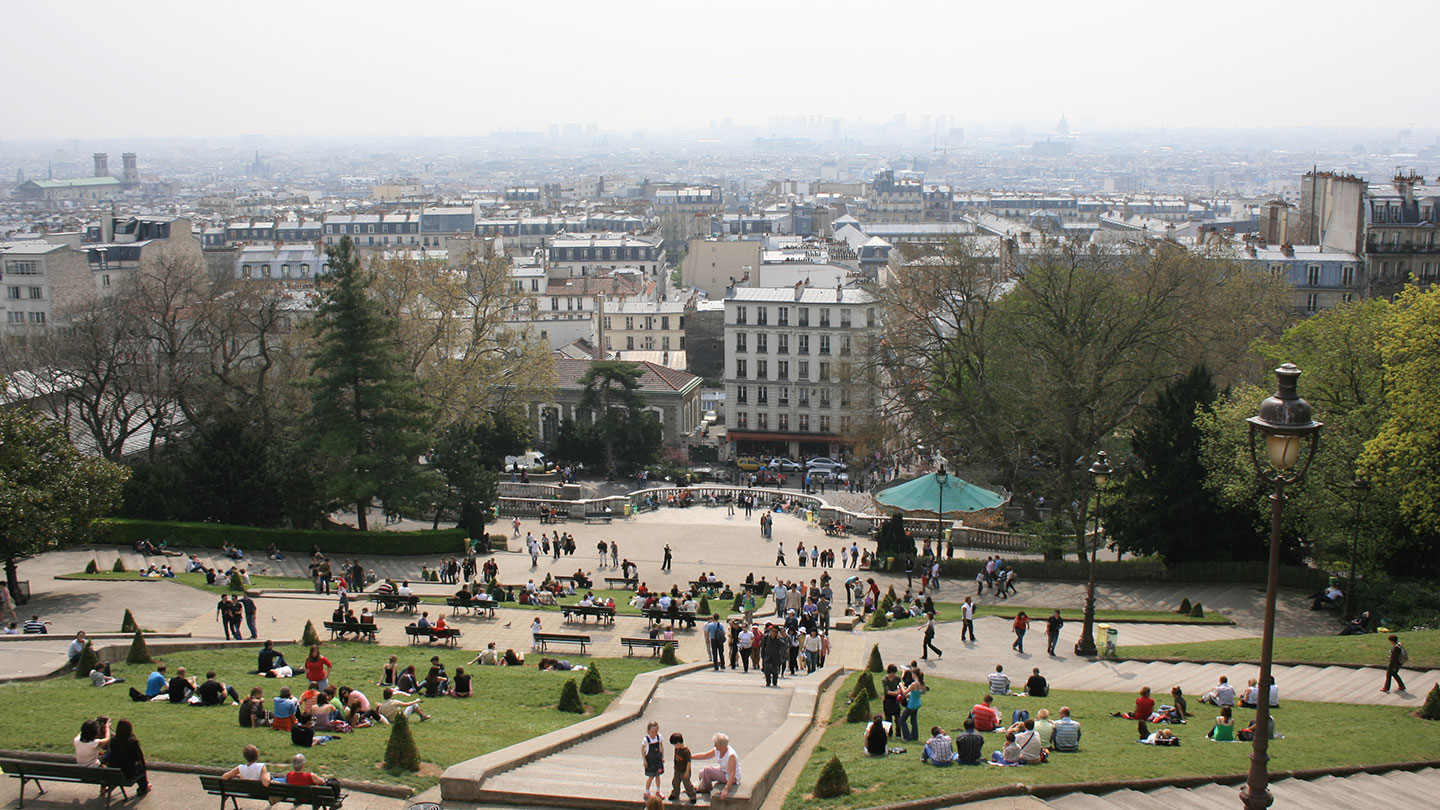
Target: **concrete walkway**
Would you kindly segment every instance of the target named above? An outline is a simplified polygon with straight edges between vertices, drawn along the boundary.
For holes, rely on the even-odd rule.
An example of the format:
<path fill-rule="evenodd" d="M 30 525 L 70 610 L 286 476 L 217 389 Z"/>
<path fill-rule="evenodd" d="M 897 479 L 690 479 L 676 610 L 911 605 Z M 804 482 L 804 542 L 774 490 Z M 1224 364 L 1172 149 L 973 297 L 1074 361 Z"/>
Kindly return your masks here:
<path fill-rule="evenodd" d="M 1397 771 L 1381 774 L 1362 773 L 1344 777 L 1326 776 L 1311 780 L 1290 778 L 1278 780 L 1269 786 L 1276 810 L 1311 808 L 1364 808 L 1380 804 L 1393 807 L 1434 807 L 1440 788 L 1440 769 L 1425 769 L 1417 772 Z M 1232 810 L 1239 805 L 1239 786 L 1208 785 L 1189 789 L 1165 788 L 1149 791 L 1122 790 L 1098 795 L 1073 793 L 1044 801 L 1026 796 L 1023 803 L 993 805 L 986 803 L 962 805 L 975 810 L 999 810 L 1004 807 L 1019 810 L 1169 810 Z"/>

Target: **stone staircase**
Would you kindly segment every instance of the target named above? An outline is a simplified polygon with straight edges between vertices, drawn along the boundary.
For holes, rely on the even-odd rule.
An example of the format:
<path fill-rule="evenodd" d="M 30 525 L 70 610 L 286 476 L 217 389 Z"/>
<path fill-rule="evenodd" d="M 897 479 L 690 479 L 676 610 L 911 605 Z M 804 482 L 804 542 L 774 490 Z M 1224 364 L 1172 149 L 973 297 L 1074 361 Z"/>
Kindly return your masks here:
<path fill-rule="evenodd" d="M 1440 769 L 1431 768 L 1418 771 L 1393 771 L 1382 774 L 1360 773 L 1344 777 L 1324 776 L 1314 779 L 1288 778 L 1270 784 L 1274 810 L 1321 808 L 1325 810 L 1352 810 L 1381 804 L 1391 807 L 1435 807 L 1440 793 Z M 1238 793 L 1241 785 L 1207 785 L 1188 789 L 1168 787 L 1149 791 L 1122 790 L 1103 794 L 1072 793 L 1022 806 L 1060 810 L 1233 810 L 1239 806 Z"/>
<path fill-rule="evenodd" d="M 1150 686 L 1162 703 L 1173 685 L 1181 685 L 1192 704 L 1190 710 L 1195 713 L 1199 696 L 1210 689 L 1223 674 L 1238 691 L 1242 691 L 1248 679 L 1259 675 L 1256 664 L 1213 664 L 1122 661 L 1097 661 L 1051 678 L 1052 688 L 1081 690 L 1117 690 L 1118 685 L 1128 681 L 1136 692 L 1143 686 Z M 1274 671 L 1282 708 L 1286 700 L 1373 704 L 1419 703 L 1437 681 L 1440 671 L 1402 670 L 1409 692 L 1385 694 L 1379 691 L 1384 679 L 1384 669 L 1372 667 L 1363 668 L 1306 666 L 1276 666 Z"/>

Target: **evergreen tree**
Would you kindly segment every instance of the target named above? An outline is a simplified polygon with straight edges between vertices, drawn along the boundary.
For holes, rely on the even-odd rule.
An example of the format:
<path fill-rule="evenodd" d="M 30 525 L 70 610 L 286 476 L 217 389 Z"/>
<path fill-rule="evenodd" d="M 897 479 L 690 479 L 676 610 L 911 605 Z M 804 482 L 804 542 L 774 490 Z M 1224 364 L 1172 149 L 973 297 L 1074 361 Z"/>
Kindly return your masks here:
<path fill-rule="evenodd" d="M 862 694 L 866 695 L 869 699 L 873 700 L 878 698 L 878 692 L 874 682 L 873 676 L 869 670 L 866 670 L 861 672 L 857 679 L 855 688 L 853 694 L 857 696 Z"/>
<path fill-rule="evenodd" d="M 138 625 L 128 607 L 125 611 L 120 632 L 124 633 L 135 632 L 139 630 Z"/>
<path fill-rule="evenodd" d="M 884 663 L 877 644 L 873 645 L 869 657 L 867 669 L 869 672 L 878 673 L 884 672 Z"/>
<path fill-rule="evenodd" d="M 618 460 L 632 467 L 642 466 L 654 460 L 663 441 L 663 433 L 657 420 L 643 410 L 647 400 L 639 390 L 639 380 L 645 370 L 639 365 L 621 361 L 597 361 L 592 363 L 578 381 L 584 388 L 576 408 L 591 415 L 591 424 L 581 426 L 592 430 L 604 447 L 606 470 L 614 470 Z"/>
<path fill-rule="evenodd" d="M 838 755 L 833 755 L 822 769 L 812 794 L 818 799 L 824 799 L 848 796 L 852 791 L 847 775 Z"/>
<path fill-rule="evenodd" d="M 152 657 L 148 650 L 148 646 L 143 635 L 140 630 L 135 629 L 131 647 L 127 653 L 126 664 L 145 664 L 152 661 Z"/>
<path fill-rule="evenodd" d="M 391 723 L 390 734 L 385 751 L 383 762 L 387 769 L 415 772 L 419 770 L 420 760 L 417 747 L 406 715 L 401 711 Z"/>
<path fill-rule="evenodd" d="M 600 694 L 604 692 L 604 684 L 597 664 L 593 660 L 588 670 L 582 680 L 580 686 L 580 691 L 584 694 Z"/>
<path fill-rule="evenodd" d="M 1429 720 L 1440 720 L 1440 684 L 1435 684 L 1431 689 L 1421 710 L 1421 718 Z"/>
<path fill-rule="evenodd" d="M 122 558 L 117 557 L 112 567 L 112 571 L 116 573 L 123 573 L 127 570 Z"/>
<path fill-rule="evenodd" d="M 662 649 L 660 659 L 662 664 L 669 666 L 677 665 L 679 663 L 676 654 L 674 643 L 666 643 Z"/>
<path fill-rule="evenodd" d="M 308 620 L 303 630 L 301 644 L 308 648 L 322 643 L 314 626 L 312 621 Z"/>
<path fill-rule="evenodd" d="M 857 695 L 847 711 L 846 723 L 861 723 L 866 722 L 872 719 L 870 708 L 870 698 L 866 694 Z"/>
<path fill-rule="evenodd" d="M 404 373 L 394 337 L 393 313 L 385 313 L 369 294 L 370 274 L 363 270 L 353 242 L 346 236 L 336 247 L 328 249 L 329 265 L 324 294 L 316 317 L 317 349 L 312 353 L 311 400 L 307 441 L 318 470 L 318 484 L 327 508 L 353 503 L 359 530 L 368 530 L 367 510 L 374 499 L 396 508 L 427 503 L 436 490 L 433 472 L 416 463 L 429 444 L 423 404 L 416 393 L 414 378 Z"/>
<path fill-rule="evenodd" d="M 575 679 L 571 678 L 564 683 L 557 708 L 561 711 L 580 714 L 584 714 L 584 708 Z"/>
<path fill-rule="evenodd" d="M 883 629 L 889 625 L 889 620 L 887 612 L 882 609 L 877 609 L 872 615 L 869 625 L 872 629 Z"/>
<path fill-rule="evenodd" d="M 99 567 L 97 561 L 92 558 L 87 564 L 85 568 L 85 573 L 90 574 L 94 574 L 99 573 Z"/>
<path fill-rule="evenodd" d="M 882 526 L 876 538 L 877 546 L 877 557 L 883 561 L 888 555 L 900 558 L 907 556 L 914 556 L 916 552 L 914 539 L 905 532 L 903 515 L 896 511 Z"/>
<path fill-rule="evenodd" d="M 75 678 L 88 678 L 91 671 L 99 666 L 100 662 L 98 656 L 93 649 L 92 643 L 87 641 L 78 658 L 75 668 Z"/>
<path fill-rule="evenodd" d="M 483 542 L 486 537 L 484 526 L 498 497 L 498 481 L 505 456 L 523 453 L 531 440 L 523 419 L 507 411 L 496 410 L 452 425 L 443 432 L 435 447 L 434 466 L 445 479 L 445 493 L 442 500 L 456 508 L 459 525 L 467 530 L 470 536 Z"/>

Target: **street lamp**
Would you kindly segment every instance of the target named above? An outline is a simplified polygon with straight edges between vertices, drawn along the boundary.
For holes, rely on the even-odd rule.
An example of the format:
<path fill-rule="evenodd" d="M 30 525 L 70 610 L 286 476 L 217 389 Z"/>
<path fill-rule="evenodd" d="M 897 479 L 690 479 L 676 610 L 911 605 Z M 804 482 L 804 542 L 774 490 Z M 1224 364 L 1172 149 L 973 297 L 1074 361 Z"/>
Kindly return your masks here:
<path fill-rule="evenodd" d="M 1353 596 L 1356 585 L 1356 570 L 1358 555 L 1358 539 L 1359 535 L 1362 503 L 1371 489 L 1371 485 L 1366 479 L 1358 478 L 1351 483 L 1351 488 L 1355 495 L 1355 513 L 1352 534 L 1352 545 L 1350 559 L 1349 582 L 1345 591 L 1344 614 L 1347 619 L 1353 618 Z"/>
<path fill-rule="evenodd" d="M 938 515 L 937 529 L 938 537 L 936 542 L 937 554 L 937 558 L 939 555 L 939 550 L 940 546 L 945 540 L 944 536 L 943 525 L 944 520 L 943 499 L 944 491 L 948 476 L 945 470 L 943 463 L 938 466 L 935 476 L 938 487 L 939 512 Z"/>
<path fill-rule="evenodd" d="M 1100 499 L 1101 493 L 1113 471 L 1108 462 L 1108 454 L 1104 451 L 1100 451 L 1088 471 L 1094 481 L 1096 489 L 1096 537 L 1091 540 L 1089 574 L 1087 583 L 1084 622 L 1081 636 L 1074 648 L 1075 654 L 1081 656 L 1094 656 L 1098 652 L 1093 632 L 1095 601 L 1096 560 L 1100 529 Z"/>
<path fill-rule="evenodd" d="M 1294 364 L 1286 363 L 1276 369 L 1277 391 L 1262 403 L 1256 416 L 1248 418 L 1250 451 L 1253 465 L 1260 480 L 1275 487 L 1270 499 L 1271 509 L 1271 533 L 1256 718 L 1251 764 L 1246 784 L 1239 793 L 1245 810 L 1266 810 L 1274 800 L 1268 791 L 1268 746 L 1270 738 L 1270 692 L 1274 635 L 1275 608 L 1278 583 L 1282 515 L 1286 496 L 1284 490 L 1287 485 L 1299 483 L 1304 477 L 1317 451 L 1322 423 L 1312 420 L 1311 406 L 1296 393 L 1297 380 L 1301 372 Z M 1257 447 L 1257 436 L 1265 437 L 1267 464 L 1262 463 Z M 1300 468 L 1296 468 L 1308 439 L 1308 447 Z"/>

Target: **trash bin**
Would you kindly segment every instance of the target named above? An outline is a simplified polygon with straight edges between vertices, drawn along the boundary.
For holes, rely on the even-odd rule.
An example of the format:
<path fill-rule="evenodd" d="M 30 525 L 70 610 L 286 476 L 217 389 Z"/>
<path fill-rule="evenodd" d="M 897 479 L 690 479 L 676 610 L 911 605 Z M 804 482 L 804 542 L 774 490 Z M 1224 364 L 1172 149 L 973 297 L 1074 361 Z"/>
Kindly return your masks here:
<path fill-rule="evenodd" d="M 1108 624 L 1100 624 L 1099 628 L 1105 635 L 1105 639 L 1101 657 L 1104 658 L 1113 658 L 1117 657 L 1118 638 L 1118 629 Z"/>

